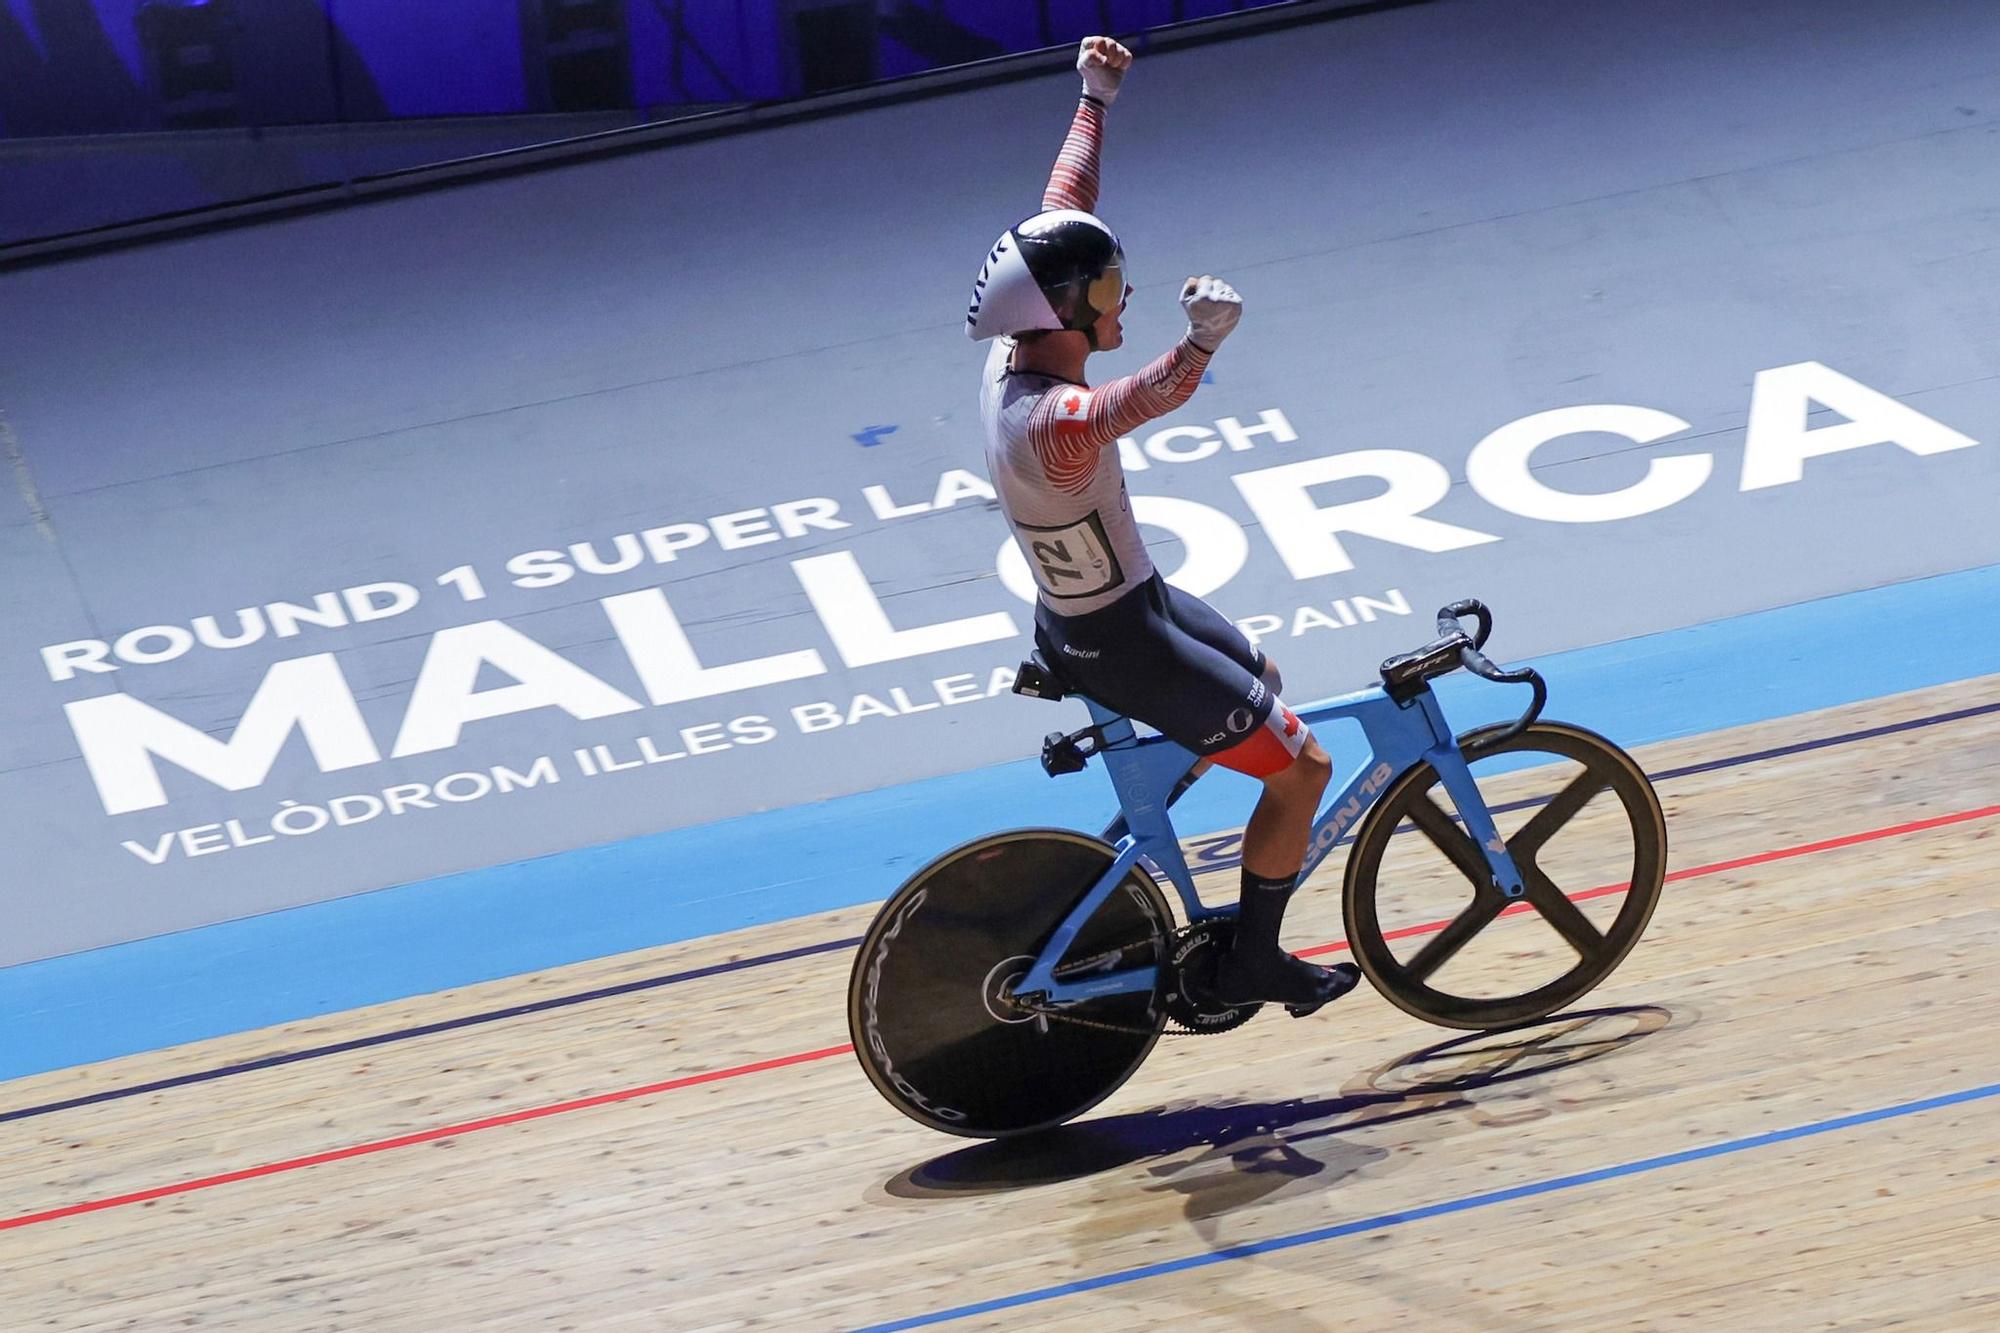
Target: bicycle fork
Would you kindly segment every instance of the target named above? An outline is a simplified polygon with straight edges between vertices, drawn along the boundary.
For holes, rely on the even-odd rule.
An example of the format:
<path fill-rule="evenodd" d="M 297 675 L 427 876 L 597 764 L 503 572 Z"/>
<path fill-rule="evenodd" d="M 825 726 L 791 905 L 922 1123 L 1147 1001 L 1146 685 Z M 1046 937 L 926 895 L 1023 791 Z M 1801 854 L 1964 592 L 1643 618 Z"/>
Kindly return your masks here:
<path fill-rule="evenodd" d="M 1424 759 L 1434 768 L 1457 810 L 1459 819 L 1484 856 L 1493 885 L 1506 899 L 1520 899 L 1524 893 L 1524 880 L 1509 851 L 1474 780 L 1460 744 L 1447 725 L 1433 693 L 1427 691 L 1420 697 L 1423 711 L 1432 733 L 1433 743 L 1424 753 Z"/>

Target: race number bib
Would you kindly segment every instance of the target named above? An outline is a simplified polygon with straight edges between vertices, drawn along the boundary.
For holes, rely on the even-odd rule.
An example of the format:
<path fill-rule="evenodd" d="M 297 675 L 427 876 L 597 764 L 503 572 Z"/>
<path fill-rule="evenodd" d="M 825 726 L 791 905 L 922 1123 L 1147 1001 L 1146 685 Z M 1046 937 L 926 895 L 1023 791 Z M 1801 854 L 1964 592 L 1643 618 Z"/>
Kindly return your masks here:
<path fill-rule="evenodd" d="M 1028 563 L 1040 588 L 1052 599 L 1071 599 L 1092 596 L 1118 587 L 1124 580 L 1122 568 L 1111 546 L 1099 515 L 1094 511 L 1078 522 L 1064 527 L 1044 528 L 1021 525 L 1020 533 Z"/>

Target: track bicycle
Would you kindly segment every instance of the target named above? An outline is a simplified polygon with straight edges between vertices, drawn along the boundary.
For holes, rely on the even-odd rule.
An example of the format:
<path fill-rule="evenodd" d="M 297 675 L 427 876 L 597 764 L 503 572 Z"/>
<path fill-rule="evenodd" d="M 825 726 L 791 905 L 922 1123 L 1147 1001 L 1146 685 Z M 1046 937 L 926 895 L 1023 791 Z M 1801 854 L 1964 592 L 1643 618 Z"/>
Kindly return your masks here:
<path fill-rule="evenodd" d="M 1054 827 L 1002 831 L 958 846 L 917 871 L 883 905 L 857 952 L 849 987 L 849 1024 L 858 1059 L 880 1093 L 913 1120 L 947 1133 L 993 1139 L 1045 1129 L 1087 1112 L 1130 1078 L 1164 1031 L 1212 1036 L 1242 1025 L 1262 1006 L 1221 1004 L 1205 987 L 1233 935 L 1237 906 L 1203 904 L 1168 810 L 1194 782 L 1195 754 L 1074 691 L 1038 652 L 1022 665 L 1014 691 L 1040 699 L 1083 698 L 1091 725 L 1044 739 L 1041 762 L 1052 778 L 1103 760 L 1122 812 L 1099 837 Z M 1536 1021 L 1573 1004 L 1605 979 L 1635 946 L 1665 883 L 1666 828 L 1660 801 L 1642 769 L 1612 741 L 1575 725 L 1541 720 L 1547 684 L 1534 669 L 1503 670 L 1483 655 L 1493 616 L 1478 600 L 1463 600 L 1440 610 L 1435 641 L 1381 663 L 1379 685 L 1293 710 L 1306 725 L 1352 719 L 1371 752 L 1316 816 L 1301 880 L 1341 843 L 1351 841 L 1341 894 L 1347 947 L 1374 988 L 1405 1013 L 1448 1028 L 1495 1029 Z M 1519 717 L 1453 734 L 1430 682 L 1462 668 L 1490 681 L 1530 687 L 1532 701 Z M 1472 964 L 1473 945 L 1502 919 L 1534 916 L 1547 927 L 1541 947 L 1512 925 Z M 1408 908 L 1384 893 L 1419 885 L 1445 912 Z M 1158 877 L 1175 887 L 1184 918 L 1177 924 Z M 1503 835 L 1500 815 L 1527 815 Z"/>

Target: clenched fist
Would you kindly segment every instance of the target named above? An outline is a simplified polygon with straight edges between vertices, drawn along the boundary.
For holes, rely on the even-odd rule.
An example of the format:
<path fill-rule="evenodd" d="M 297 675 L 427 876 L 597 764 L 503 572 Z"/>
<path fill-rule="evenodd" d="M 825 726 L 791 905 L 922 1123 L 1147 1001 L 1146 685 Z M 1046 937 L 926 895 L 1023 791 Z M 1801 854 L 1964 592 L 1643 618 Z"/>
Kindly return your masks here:
<path fill-rule="evenodd" d="M 1077 68 L 1082 77 L 1085 92 L 1107 106 L 1115 100 L 1126 72 L 1134 61 L 1131 51 L 1113 39 L 1101 36 L 1092 36 L 1084 39 L 1080 45 L 1077 61 Z"/>
<path fill-rule="evenodd" d="M 1213 352 L 1236 326 L 1242 314 L 1242 298 L 1230 285 L 1211 275 L 1187 278 L 1179 298 L 1189 321 L 1187 337 L 1203 350 Z"/>

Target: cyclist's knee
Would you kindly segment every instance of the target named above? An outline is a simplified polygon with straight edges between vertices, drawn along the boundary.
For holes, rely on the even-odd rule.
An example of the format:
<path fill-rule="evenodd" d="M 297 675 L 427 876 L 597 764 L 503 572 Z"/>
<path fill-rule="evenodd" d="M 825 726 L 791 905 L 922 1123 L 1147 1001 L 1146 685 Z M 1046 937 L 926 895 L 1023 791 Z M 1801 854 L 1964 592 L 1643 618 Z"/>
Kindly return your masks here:
<path fill-rule="evenodd" d="M 1309 733 L 1298 754 L 1286 768 L 1266 778 L 1267 784 L 1278 783 L 1297 790 L 1310 792 L 1315 798 L 1324 791 L 1332 778 L 1331 758 Z"/>
<path fill-rule="evenodd" d="M 1283 683 L 1281 673 L 1276 663 L 1266 654 L 1263 659 L 1264 664 L 1260 678 L 1274 696 L 1282 694 Z"/>

